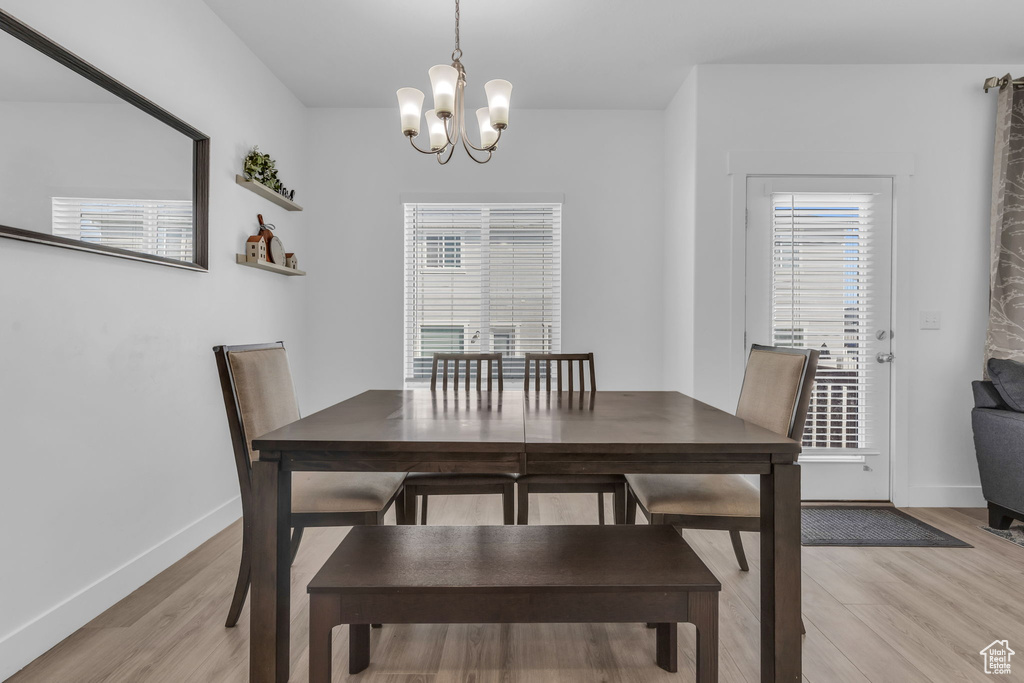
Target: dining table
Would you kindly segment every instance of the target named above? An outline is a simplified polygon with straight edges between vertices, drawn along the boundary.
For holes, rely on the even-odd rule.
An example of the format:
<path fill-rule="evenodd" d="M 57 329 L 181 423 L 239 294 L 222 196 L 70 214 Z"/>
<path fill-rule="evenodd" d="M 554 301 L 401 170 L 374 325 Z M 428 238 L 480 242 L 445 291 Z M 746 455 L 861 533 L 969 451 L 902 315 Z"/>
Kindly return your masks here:
<path fill-rule="evenodd" d="M 290 677 L 290 549 L 291 473 L 298 471 L 423 472 L 575 474 L 684 473 L 758 475 L 760 487 L 760 678 L 763 683 L 800 683 L 802 674 L 799 443 L 675 391 L 542 392 L 408 389 L 367 391 L 252 440 L 259 459 L 253 462 L 253 547 L 251 573 L 250 682 L 282 683 Z"/>

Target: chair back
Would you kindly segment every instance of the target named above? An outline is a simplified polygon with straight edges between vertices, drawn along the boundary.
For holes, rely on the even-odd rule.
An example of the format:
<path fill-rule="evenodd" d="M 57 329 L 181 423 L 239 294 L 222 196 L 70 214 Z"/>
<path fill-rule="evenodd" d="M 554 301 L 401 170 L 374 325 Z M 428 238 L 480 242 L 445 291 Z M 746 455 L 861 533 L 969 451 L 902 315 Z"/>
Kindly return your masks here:
<path fill-rule="evenodd" d="M 754 344 L 751 348 L 746 367 L 736 415 L 745 420 L 801 442 L 816 372 L 819 354 L 818 350 L 763 346 Z"/>
<path fill-rule="evenodd" d="M 471 381 L 471 364 L 475 362 L 476 390 L 480 391 L 482 387 L 482 363 L 486 362 L 487 391 L 493 391 L 493 370 L 496 362 L 498 390 L 503 391 L 503 376 L 502 357 L 500 353 L 433 353 L 430 390 L 435 390 L 438 378 L 439 360 L 441 364 L 442 389 L 447 391 L 449 376 L 449 363 L 454 364 L 453 377 L 453 386 L 457 389 L 459 384 L 460 370 L 460 363 L 462 363 L 465 377 L 464 382 L 466 391 L 470 391 Z"/>
<path fill-rule="evenodd" d="M 251 440 L 297 420 L 300 416 L 285 349 L 283 342 L 263 344 L 213 347 L 215 354 L 232 442 L 242 498 L 243 510 L 249 510 L 251 495 L 251 463 L 260 455 L 251 448 Z"/>
<path fill-rule="evenodd" d="M 535 391 L 541 391 L 541 375 L 545 377 L 545 390 L 550 392 L 552 388 L 552 362 L 555 366 L 556 384 L 556 390 L 561 393 L 565 383 L 569 392 L 576 390 L 586 391 L 585 376 L 589 376 L 590 391 L 596 391 L 596 384 L 594 352 L 575 354 L 559 354 L 529 353 L 525 354 L 524 391 L 530 391 L 530 383 L 531 363 L 533 364 L 534 386 Z M 574 387 L 574 364 L 578 364 L 578 387 Z M 562 365 L 565 361 L 567 370 L 564 374 L 568 381 L 563 382 L 563 374 Z M 584 365 L 590 370 L 585 375 Z"/>

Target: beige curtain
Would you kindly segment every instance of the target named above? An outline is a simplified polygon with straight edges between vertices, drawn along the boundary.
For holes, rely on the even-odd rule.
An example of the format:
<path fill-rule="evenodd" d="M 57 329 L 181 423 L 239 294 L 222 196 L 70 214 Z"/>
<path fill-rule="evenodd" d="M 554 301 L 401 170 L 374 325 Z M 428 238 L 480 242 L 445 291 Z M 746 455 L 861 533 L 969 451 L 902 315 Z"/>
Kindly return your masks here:
<path fill-rule="evenodd" d="M 984 362 L 991 358 L 1010 358 L 1024 361 L 1024 91 L 1008 84 L 999 91 L 997 110 L 992 187 L 990 277 L 990 310 Z M 1012 77 L 1006 75 L 1006 83 L 1012 84 Z"/>

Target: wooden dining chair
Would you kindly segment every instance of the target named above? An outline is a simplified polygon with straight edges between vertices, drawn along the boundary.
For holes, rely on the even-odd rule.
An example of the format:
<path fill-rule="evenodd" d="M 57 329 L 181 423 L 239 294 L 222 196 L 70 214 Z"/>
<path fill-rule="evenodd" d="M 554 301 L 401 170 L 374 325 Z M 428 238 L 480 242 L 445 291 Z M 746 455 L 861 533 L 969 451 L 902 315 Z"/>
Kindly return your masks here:
<path fill-rule="evenodd" d="M 229 628 L 236 624 L 245 601 L 250 582 L 253 516 L 252 461 L 258 459 L 259 453 L 251 448 L 252 439 L 295 421 L 300 417 L 284 344 L 276 343 L 214 347 L 240 488 L 243 520 L 242 553 L 236 585 L 226 623 Z M 385 513 L 394 502 L 399 523 L 404 521 L 404 500 L 401 495 L 406 473 L 304 472 L 296 472 L 292 474 L 291 555 L 294 561 L 305 527 L 381 524 Z"/>
<path fill-rule="evenodd" d="M 415 524 L 418 499 L 420 503 L 419 524 L 427 525 L 429 495 L 474 495 L 501 494 L 503 503 L 503 523 L 509 525 L 514 524 L 515 487 L 516 475 L 509 473 L 493 473 L 481 474 L 432 472 L 428 473 L 409 473 L 405 483 L 406 523 Z M 435 353 L 433 357 L 430 389 L 435 392 L 440 378 L 441 392 L 449 392 L 449 367 L 452 379 L 451 385 L 454 392 L 470 392 L 475 385 L 475 392 L 492 391 L 496 383 L 498 392 L 503 390 L 503 374 L 502 357 L 500 353 Z M 471 380 L 475 366 L 475 383 Z M 497 382 L 494 377 L 495 368 L 497 372 Z M 460 376 L 462 384 L 464 388 L 460 388 Z"/>
<path fill-rule="evenodd" d="M 516 483 L 518 490 L 518 524 L 525 525 L 529 523 L 529 497 L 531 493 L 597 493 L 599 524 L 605 524 L 605 493 L 613 494 L 613 519 L 616 524 L 625 522 L 626 498 L 626 483 L 624 477 L 618 474 L 528 474 L 518 476 Z M 556 392 L 583 393 L 586 389 L 586 380 L 589 379 L 589 392 L 596 392 L 596 380 L 594 354 L 590 352 L 577 354 L 558 354 L 526 353 L 524 389 L 527 393 Z M 531 364 L 533 368 L 533 380 L 531 383 Z M 563 373 L 563 362 L 567 369 Z"/>
<path fill-rule="evenodd" d="M 638 506 L 651 524 L 670 524 L 682 528 L 728 530 L 740 570 L 749 571 L 740 535 L 741 531 L 760 532 L 760 501 L 758 489 L 743 475 L 707 474 L 627 474 L 627 523 L 634 523 Z M 798 441 L 802 439 L 818 361 L 818 350 L 753 345 L 748 358 L 736 414 L 746 421 Z"/>

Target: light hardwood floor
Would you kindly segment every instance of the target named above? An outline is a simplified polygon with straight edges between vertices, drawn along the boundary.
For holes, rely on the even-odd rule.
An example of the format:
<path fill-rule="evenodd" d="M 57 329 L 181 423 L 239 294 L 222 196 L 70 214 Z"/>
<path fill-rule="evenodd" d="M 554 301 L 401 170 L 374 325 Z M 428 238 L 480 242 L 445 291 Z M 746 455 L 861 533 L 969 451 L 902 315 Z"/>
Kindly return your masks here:
<path fill-rule="evenodd" d="M 979 651 L 993 640 L 1008 638 L 1021 655 L 1014 674 L 999 679 L 1024 681 L 1024 550 L 978 529 L 985 519 L 980 510 L 910 509 L 910 513 L 976 546 L 972 549 L 804 548 L 804 680 L 812 683 L 950 681 L 992 681 L 983 672 Z M 248 604 L 236 629 L 223 628 L 240 552 L 240 525 L 235 523 L 9 679 L 12 683 L 109 681 L 240 682 L 247 681 Z M 655 666 L 654 632 L 639 624 L 550 625 L 387 625 L 372 633 L 371 667 L 352 680 L 394 683 L 457 681 L 693 681 L 693 629 L 680 626 L 680 673 L 673 677 Z M 755 534 L 744 534 L 751 572 L 738 571 L 726 533 L 685 531 L 685 536 L 724 584 L 721 599 L 721 682 L 758 681 L 758 546 Z M 293 569 L 292 681 L 307 681 L 307 582 L 346 533 L 346 529 L 309 529 Z M 436 497 L 431 498 L 431 524 L 501 523 L 499 496 Z M 596 507 L 590 495 L 536 495 L 530 510 L 536 524 L 596 523 Z M 334 681 L 347 680 L 347 628 L 335 629 Z"/>

